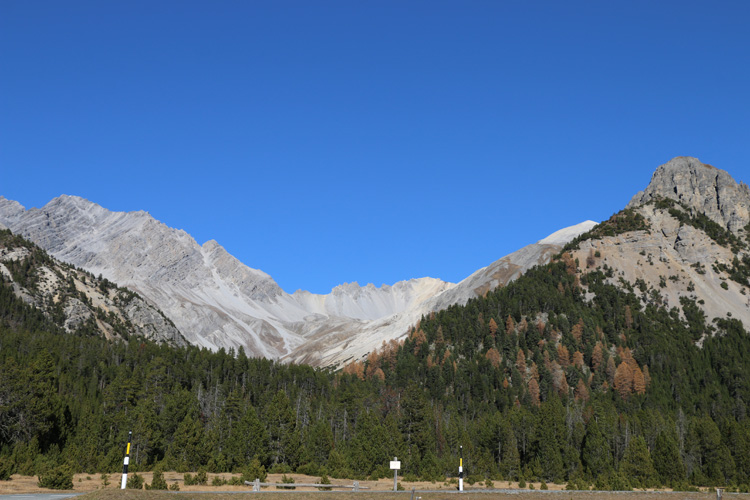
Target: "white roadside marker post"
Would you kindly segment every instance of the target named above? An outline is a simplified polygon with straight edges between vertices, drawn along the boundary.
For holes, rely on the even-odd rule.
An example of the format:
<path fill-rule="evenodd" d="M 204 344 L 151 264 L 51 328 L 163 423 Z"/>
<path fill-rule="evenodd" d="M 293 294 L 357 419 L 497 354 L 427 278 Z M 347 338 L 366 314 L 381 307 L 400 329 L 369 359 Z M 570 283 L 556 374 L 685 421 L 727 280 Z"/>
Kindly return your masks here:
<path fill-rule="evenodd" d="M 128 441 L 127 445 L 126 452 L 123 464 L 123 469 L 121 485 L 122 490 L 126 489 L 127 475 L 128 468 L 129 462 L 129 454 L 131 445 L 132 431 L 130 431 L 128 437 Z"/>
<path fill-rule="evenodd" d="M 462 446 L 460 446 L 460 452 L 459 473 L 459 492 L 463 492 L 463 467 L 462 450 Z"/>
<path fill-rule="evenodd" d="M 390 469 L 394 470 L 394 484 L 393 491 L 396 492 L 397 490 L 397 479 L 398 471 L 400 468 L 400 461 L 397 460 L 397 457 L 394 457 L 394 461 L 390 461 Z"/>

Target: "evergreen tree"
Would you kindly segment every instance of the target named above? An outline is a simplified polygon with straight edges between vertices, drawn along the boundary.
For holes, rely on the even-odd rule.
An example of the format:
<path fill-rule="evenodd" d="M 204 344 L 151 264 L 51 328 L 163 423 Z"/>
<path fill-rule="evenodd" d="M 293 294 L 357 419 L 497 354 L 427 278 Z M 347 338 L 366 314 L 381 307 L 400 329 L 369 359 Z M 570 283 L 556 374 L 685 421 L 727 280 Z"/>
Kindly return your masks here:
<path fill-rule="evenodd" d="M 612 470 L 613 464 L 613 457 L 611 448 L 609 442 L 599 428 L 596 420 L 592 419 L 588 426 L 583 443 L 582 455 L 582 461 L 590 478 L 594 479 Z"/>
<path fill-rule="evenodd" d="M 686 472 L 684 464 L 680 455 L 676 439 L 667 432 L 662 432 L 657 437 L 654 449 L 652 456 L 654 468 L 662 484 L 672 484 L 677 483 L 686 479 Z"/>
<path fill-rule="evenodd" d="M 622 460 L 620 463 L 620 472 L 632 483 L 634 482 L 645 487 L 652 486 L 655 482 L 656 471 L 654 469 L 653 463 L 645 441 L 642 436 L 637 436 L 629 441 Z"/>

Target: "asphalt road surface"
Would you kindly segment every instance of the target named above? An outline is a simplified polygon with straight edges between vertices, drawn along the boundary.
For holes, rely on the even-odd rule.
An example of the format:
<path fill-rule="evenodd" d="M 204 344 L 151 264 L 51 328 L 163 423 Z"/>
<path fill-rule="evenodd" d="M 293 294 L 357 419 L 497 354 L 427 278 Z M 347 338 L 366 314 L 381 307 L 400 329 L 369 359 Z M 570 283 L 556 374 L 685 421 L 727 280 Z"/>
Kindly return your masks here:
<path fill-rule="evenodd" d="M 81 492 L 74 493 L 60 493 L 56 494 L 40 493 L 18 494 L 10 494 L 8 495 L 0 494 L 0 500 L 60 500 L 84 494 Z"/>

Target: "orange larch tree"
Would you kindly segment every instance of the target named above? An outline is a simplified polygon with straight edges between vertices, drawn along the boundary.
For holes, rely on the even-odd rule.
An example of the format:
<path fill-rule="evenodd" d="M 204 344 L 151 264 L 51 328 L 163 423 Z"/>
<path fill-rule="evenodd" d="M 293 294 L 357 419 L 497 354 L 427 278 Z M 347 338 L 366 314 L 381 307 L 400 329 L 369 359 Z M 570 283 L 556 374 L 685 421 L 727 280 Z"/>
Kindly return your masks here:
<path fill-rule="evenodd" d="M 628 363 L 623 360 L 617 368 L 615 374 L 613 387 L 620 395 L 623 399 L 627 399 L 632 392 L 633 388 L 633 373 Z"/>

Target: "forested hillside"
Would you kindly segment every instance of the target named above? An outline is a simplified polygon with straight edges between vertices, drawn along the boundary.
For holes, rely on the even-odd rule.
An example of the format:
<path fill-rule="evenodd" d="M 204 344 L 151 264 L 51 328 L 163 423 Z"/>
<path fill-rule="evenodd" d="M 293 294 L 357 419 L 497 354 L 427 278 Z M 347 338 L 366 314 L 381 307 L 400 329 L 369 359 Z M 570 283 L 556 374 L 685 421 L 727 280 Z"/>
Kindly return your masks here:
<path fill-rule="evenodd" d="M 470 481 L 498 478 L 570 482 L 578 487 L 623 488 L 653 485 L 747 485 L 750 481 L 750 423 L 746 406 L 750 398 L 750 338 L 739 321 L 729 318 L 708 322 L 697 303 L 685 299 L 679 307 L 665 308 L 653 292 L 617 280 L 608 268 L 588 269 L 565 252 L 549 265 L 535 268 L 516 281 L 482 297 L 422 319 L 403 343 L 393 343 L 336 373 L 246 357 L 243 352 L 212 352 L 194 347 L 168 347 L 133 335 L 111 342 L 98 336 L 66 333 L 51 318 L 19 299 L 4 281 L 0 293 L 0 471 L 36 474 L 62 462 L 87 472 L 114 472 L 120 467 L 128 431 L 134 432 L 130 463 L 138 471 L 159 466 L 180 471 L 240 471 L 256 458 L 267 469 L 352 477 L 389 476 L 388 461 L 397 455 L 407 476 L 439 480 L 456 475 L 460 445 Z M 643 221 L 621 217 L 613 219 L 614 231 L 628 231 Z"/>

